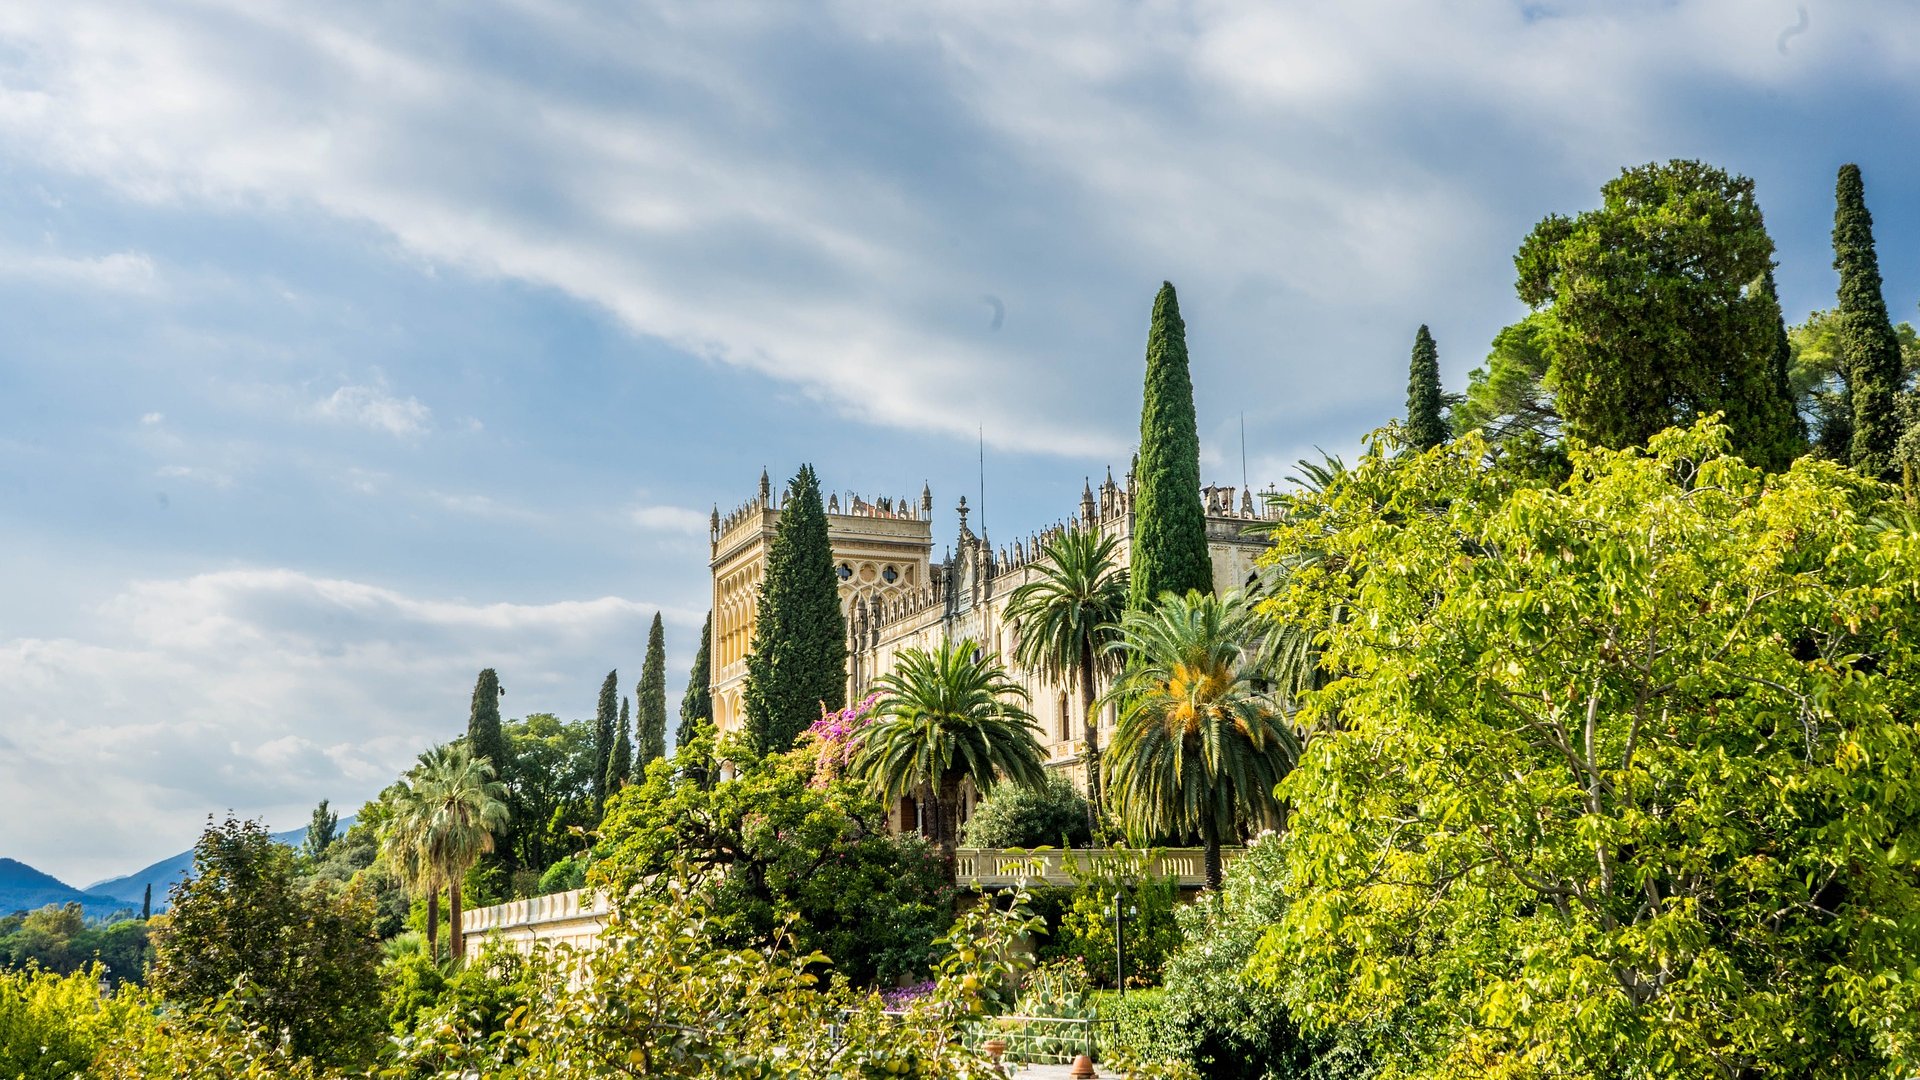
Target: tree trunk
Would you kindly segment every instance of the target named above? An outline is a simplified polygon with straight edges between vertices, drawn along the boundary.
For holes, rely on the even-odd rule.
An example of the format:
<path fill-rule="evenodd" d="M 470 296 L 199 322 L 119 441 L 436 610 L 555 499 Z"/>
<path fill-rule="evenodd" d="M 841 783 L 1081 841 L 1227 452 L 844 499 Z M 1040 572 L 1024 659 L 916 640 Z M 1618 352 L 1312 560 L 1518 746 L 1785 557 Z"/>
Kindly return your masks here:
<path fill-rule="evenodd" d="M 437 943 L 438 939 L 439 909 L 439 894 L 437 888 L 429 894 L 426 914 L 427 954 L 431 960 L 437 963 L 438 959 Z"/>
<path fill-rule="evenodd" d="M 937 841 L 943 858 L 947 865 L 950 880 L 956 877 L 956 864 L 958 813 L 960 798 L 960 785 L 958 781 L 943 780 L 939 786 L 940 793 L 937 804 Z"/>
<path fill-rule="evenodd" d="M 1091 642 L 1083 642 L 1079 676 L 1087 772 L 1090 838 L 1098 827 L 1098 813 L 1103 804 L 1099 739 L 1099 719 L 1095 712 L 1095 659 Z"/>
<path fill-rule="evenodd" d="M 1217 822 L 1212 815 L 1208 814 L 1203 818 L 1202 831 L 1206 888 L 1215 895 L 1217 901 L 1223 879 L 1221 855 L 1221 846 Z"/>
<path fill-rule="evenodd" d="M 464 936 L 461 923 L 462 915 L 461 882 L 457 878 L 449 883 L 449 922 L 450 950 L 455 961 L 464 958 Z"/>

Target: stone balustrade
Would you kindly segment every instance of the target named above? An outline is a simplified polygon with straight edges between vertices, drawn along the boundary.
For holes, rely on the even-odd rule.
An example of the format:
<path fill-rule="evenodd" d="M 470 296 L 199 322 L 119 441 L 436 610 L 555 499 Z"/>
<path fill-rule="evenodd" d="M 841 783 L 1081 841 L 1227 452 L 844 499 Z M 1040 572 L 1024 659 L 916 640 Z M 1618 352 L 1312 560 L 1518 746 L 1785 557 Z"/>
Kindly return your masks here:
<path fill-rule="evenodd" d="M 1130 868 L 1141 856 L 1142 852 L 1105 849 L 1061 850 L 1057 849 L 1015 850 L 960 849 L 956 853 L 956 879 L 961 886 L 988 890 L 1012 888 L 1022 884 L 1074 885 L 1074 869 L 1084 871 L 1121 860 Z M 1204 849 L 1153 849 L 1145 867 L 1154 876 L 1172 876 L 1181 888 L 1200 888 L 1205 885 Z M 1223 848 L 1223 863 L 1237 856 L 1242 848 Z"/>

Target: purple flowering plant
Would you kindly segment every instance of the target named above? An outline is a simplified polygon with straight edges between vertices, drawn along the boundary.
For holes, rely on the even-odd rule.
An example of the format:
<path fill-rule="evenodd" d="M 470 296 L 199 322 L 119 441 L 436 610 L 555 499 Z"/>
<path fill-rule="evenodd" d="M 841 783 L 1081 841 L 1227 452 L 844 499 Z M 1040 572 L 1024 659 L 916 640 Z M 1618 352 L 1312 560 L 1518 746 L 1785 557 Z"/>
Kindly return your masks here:
<path fill-rule="evenodd" d="M 858 748 L 861 732 L 875 720 L 874 710 L 880 696 L 876 693 L 867 696 L 858 702 L 838 710 L 823 710 L 821 717 L 810 726 L 805 736 L 805 743 L 810 748 L 814 763 L 813 787 L 824 787 L 844 774 Z"/>

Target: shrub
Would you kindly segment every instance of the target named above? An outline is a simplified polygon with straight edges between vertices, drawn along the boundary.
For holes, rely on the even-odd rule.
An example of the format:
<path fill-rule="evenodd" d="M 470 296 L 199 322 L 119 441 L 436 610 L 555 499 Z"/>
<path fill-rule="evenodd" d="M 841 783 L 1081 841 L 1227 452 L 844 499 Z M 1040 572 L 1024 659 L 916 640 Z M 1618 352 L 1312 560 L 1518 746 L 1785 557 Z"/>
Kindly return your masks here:
<path fill-rule="evenodd" d="M 1351 1080 L 1371 1074 L 1366 1058 L 1328 1036 L 1304 1036 L 1277 990 L 1249 979 L 1245 969 L 1267 930 L 1287 912 L 1287 901 L 1279 886 L 1285 864 L 1281 844 L 1266 836 L 1255 840 L 1227 869 L 1218 903 L 1202 900 L 1178 913 L 1186 942 L 1166 960 L 1164 993 L 1155 1016 L 1142 1016 L 1135 1022 L 1141 1037 L 1152 1037 L 1163 1050 L 1177 1053 L 1211 1079 L 1236 1080 Z"/>
<path fill-rule="evenodd" d="M 1090 843 L 1090 805 L 1066 778 L 1052 774 L 1043 788 L 1029 788 L 1012 784 L 1001 784 L 978 806 L 963 828 L 963 842 L 966 847 L 994 849 L 1054 846 L 1067 848 L 1084 847 Z"/>
<path fill-rule="evenodd" d="M 1178 885 L 1172 877 L 1155 877 L 1147 871 L 1148 853 L 1116 851 L 1114 857 L 1085 867 L 1069 859 L 1066 866 L 1076 882 L 1050 935 L 1039 951 L 1044 960 L 1075 960 L 1095 986 L 1116 988 L 1115 896 L 1121 894 L 1124 910 L 1120 959 L 1128 987 L 1158 984 L 1164 959 L 1183 940 L 1176 916 Z"/>
<path fill-rule="evenodd" d="M 1136 1059 L 1149 1059 L 1167 1054 L 1172 1048 L 1185 1046 L 1186 1040 L 1168 1018 L 1165 988 L 1147 988 L 1125 992 L 1103 991 L 1095 994 L 1095 1012 L 1101 1022 L 1098 1032 L 1103 1057 L 1121 1052 Z"/>
<path fill-rule="evenodd" d="M 535 895 L 547 895 L 582 888 L 585 884 L 586 859 L 582 856 L 571 856 L 548 867 L 539 877 Z"/>

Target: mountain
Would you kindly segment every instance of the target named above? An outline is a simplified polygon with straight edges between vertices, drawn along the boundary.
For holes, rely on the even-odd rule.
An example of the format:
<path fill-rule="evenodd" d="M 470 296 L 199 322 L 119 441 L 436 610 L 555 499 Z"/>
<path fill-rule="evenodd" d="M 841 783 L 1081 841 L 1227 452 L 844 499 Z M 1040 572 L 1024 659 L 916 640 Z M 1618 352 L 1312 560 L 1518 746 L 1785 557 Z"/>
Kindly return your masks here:
<path fill-rule="evenodd" d="M 78 890 L 41 871 L 11 858 L 0 858 L 0 913 L 31 910 L 51 904 L 80 903 L 86 916 L 104 916 L 127 909 L 130 904 L 117 897 Z M 137 898 L 131 906 L 137 911 L 139 904 Z"/>
<path fill-rule="evenodd" d="M 183 881 L 191 876 L 193 852 L 189 849 L 127 875 L 98 882 L 88 888 L 89 892 L 115 898 L 139 908 L 147 883 L 153 886 L 153 909 L 156 913 L 166 909 L 170 889 L 176 882 Z M 304 827 L 272 834 L 274 840 L 286 846 L 298 847 L 304 844 L 308 829 Z M 341 817 L 335 835 L 343 835 L 353 822 L 354 816 Z"/>

